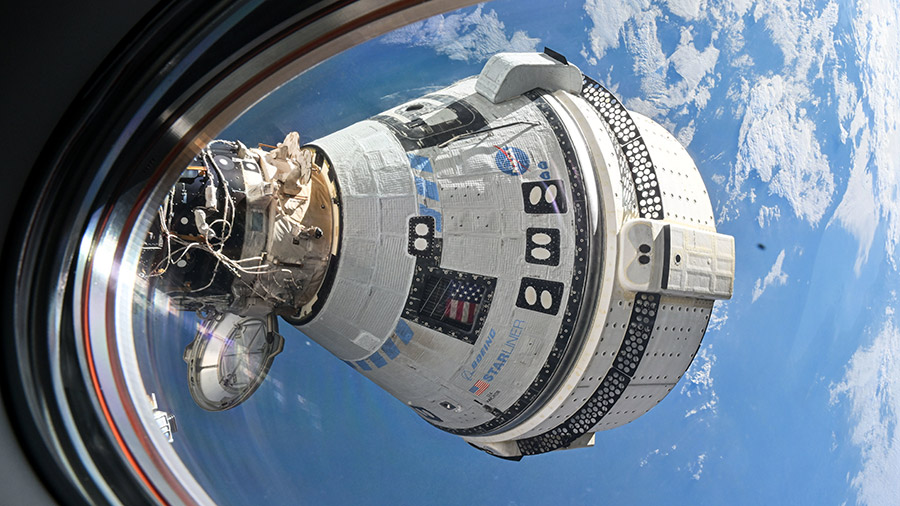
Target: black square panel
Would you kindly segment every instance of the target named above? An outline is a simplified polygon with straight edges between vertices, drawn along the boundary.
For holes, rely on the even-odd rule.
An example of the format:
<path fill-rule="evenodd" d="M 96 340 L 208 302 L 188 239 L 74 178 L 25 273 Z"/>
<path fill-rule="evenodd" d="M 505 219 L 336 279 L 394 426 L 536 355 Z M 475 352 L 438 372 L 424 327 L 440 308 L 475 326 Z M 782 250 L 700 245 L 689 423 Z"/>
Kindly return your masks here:
<path fill-rule="evenodd" d="M 561 282 L 543 280 L 534 278 L 524 277 L 521 281 L 518 297 L 516 302 L 516 306 L 522 308 L 553 315 L 558 313 L 563 298 L 564 286 Z"/>
<path fill-rule="evenodd" d="M 565 186 L 561 180 L 547 180 L 543 181 L 527 182 L 522 183 L 522 189 L 525 212 L 531 214 L 562 214 L 566 213 L 567 209 L 565 193 Z"/>
<path fill-rule="evenodd" d="M 416 216 L 409 219 L 408 253 L 414 256 L 426 257 L 432 255 L 434 242 L 435 221 L 433 217 L 429 216 Z"/>
<path fill-rule="evenodd" d="M 546 228 L 528 228 L 526 231 L 526 244 L 525 259 L 527 263 L 558 266 L 560 257 L 560 232 L 558 229 Z"/>

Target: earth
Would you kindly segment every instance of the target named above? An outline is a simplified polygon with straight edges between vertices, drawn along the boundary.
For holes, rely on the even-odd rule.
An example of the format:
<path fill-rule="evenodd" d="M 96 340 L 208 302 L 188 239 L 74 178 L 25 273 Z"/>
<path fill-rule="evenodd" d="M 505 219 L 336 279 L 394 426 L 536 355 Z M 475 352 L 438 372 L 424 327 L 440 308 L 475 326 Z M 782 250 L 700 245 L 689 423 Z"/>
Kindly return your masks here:
<path fill-rule="evenodd" d="M 188 395 L 181 352 L 193 336 L 192 322 L 182 322 L 154 347 L 154 379 L 162 407 L 178 417 L 174 447 L 214 499 L 223 504 L 585 504 L 608 503 L 649 504 L 895 504 L 900 494 L 900 327 L 898 294 L 900 225 L 900 5 L 891 0 L 785 1 L 648 0 L 524 1 L 499 0 L 424 20 L 367 42 L 330 59 L 285 84 L 220 134 L 221 138 L 273 144 L 295 129 L 306 142 L 476 73 L 495 52 L 555 50 L 611 90 L 632 110 L 650 116 L 674 134 L 694 157 L 710 192 L 719 232 L 735 236 L 737 264 L 733 299 L 718 303 L 700 351 L 678 386 L 655 408 L 629 425 L 597 434 L 594 448 L 557 452 L 508 463 L 472 449 L 459 438 L 434 429 L 412 411 L 293 328 L 282 324 L 285 344 L 266 381 L 248 402 L 225 413 L 205 413 Z"/>

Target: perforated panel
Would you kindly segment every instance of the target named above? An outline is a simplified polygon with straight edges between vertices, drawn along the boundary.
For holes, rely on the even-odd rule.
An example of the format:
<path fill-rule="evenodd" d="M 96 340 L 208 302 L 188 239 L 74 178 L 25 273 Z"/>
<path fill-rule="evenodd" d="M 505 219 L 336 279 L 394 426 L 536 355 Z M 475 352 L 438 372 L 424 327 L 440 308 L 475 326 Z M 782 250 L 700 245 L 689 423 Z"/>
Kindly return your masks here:
<path fill-rule="evenodd" d="M 523 455 L 531 455 L 549 452 L 567 446 L 587 432 L 607 414 L 625 390 L 629 382 L 629 378 L 620 372 L 612 369 L 604 379 L 597 391 L 578 412 L 564 423 L 541 435 L 517 441 L 519 449 Z"/>
<path fill-rule="evenodd" d="M 635 370 L 645 350 L 645 343 L 655 323 L 660 298 L 659 294 L 645 293 L 638 293 L 635 298 L 624 339 L 617 353 L 613 366 L 608 372 L 599 387 L 581 408 L 563 423 L 542 434 L 517 441 L 519 448 L 523 455 L 538 454 L 566 447 L 593 428 L 612 408 L 624 391 L 630 381 L 629 374 L 620 368 L 624 367 L 631 371 Z"/>
<path fill-rule="evenodd" d="M 607 415 L 594 427 L 592 431 L 604 430 L 625 424 L 646 413 L 660 402 L 674 387 L 674 383 L 661 385 L 637 385 L 632 381 Z"/>
<path fill-rule="evenodd" d="M 639 129 L 647 149 L 654 160 L 655 175 L 659 184 L 665 219 L 693 225 L 709 231 L 714 230 L 715 222 L 706 188 L 701 176 L 689 154 L 669 132 L 653 121 L 639 114 L 633 114 L 632 118 Z"/>
<path fill-rule="evenodd" d="M 620 288 L 615 288 L 611 298 L 611 304 L 608 308 L 599 343 L 594 351 L 594 357 L 578 382 L 577 386 L 552 417 L 541 423 L 523 436 L 527 438 L 546 432 L 575 414 L 594 393 L 610 368 L 621 347 L 632 313 L 634 295 L 624 293 Z"/>
<path fill-rule="evenodd" d="M 628 167 L 628 176 L 633 186 L 633 193 L 636 199 L 640 217 L 659 219 L 663 218 L 663 207 L 654 166 L 640 132 L 629 112 L 611 93 L 591 78 L 584 76 L 584 85 L 582 91 L 582 97 L 596 109 L 607 123 L 624 157 L 624 167 Z"/>
<path fill-rule="evenodd" d="M 621 147 L 617 144 L 614 136 L 610 135 L 615 150 L 616 158 L 620 173 L 619 178 L 622 190 L 622 202 L 624 218 L 628 219 L 640 217 L 635 186 L 632 180 L 630 172 L 625 155 Z"/>
<path fill-rule="evenodd" d="M 713 301 L 684 298 L 665 297 L 661 302 L 653 333 L 645 354 L 632 380 L 638 384 L 648 383 L 675 383 L 688 368 L 699 346 L 706 329 Z"/>

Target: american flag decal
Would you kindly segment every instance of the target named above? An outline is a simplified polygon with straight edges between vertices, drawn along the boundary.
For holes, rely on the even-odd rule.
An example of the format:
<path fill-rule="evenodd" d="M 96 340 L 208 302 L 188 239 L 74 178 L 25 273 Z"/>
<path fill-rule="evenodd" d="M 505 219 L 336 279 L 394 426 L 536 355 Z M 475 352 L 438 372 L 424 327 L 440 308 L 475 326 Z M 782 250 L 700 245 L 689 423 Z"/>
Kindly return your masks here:
<path fill-rule="evenodd" d="M 479 380 L 470 388 L 470 392 L 474 393 L 477 397 L 480 395 L 491 385 L 483 380 Z"/>
<path fill-rule="evenodd" d="M 470 326 L 474 321 L 478 304 L 481 300 L 483 293 L 483 288 L 477 284 L 457 280 L 453 280 L 448 287 L 448 291 L 449 295 L 444 308 L 443 319 L 450 319 Z"/>

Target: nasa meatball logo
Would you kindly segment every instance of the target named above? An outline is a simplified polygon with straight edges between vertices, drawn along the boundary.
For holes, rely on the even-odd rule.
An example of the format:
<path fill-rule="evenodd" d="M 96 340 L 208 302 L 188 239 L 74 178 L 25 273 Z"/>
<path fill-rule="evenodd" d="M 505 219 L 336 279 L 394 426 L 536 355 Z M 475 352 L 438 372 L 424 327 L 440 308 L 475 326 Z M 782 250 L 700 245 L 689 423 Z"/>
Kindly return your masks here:
<path fill-rule="evenodd" d="M 530 165 L 530 160 L 527 154 L 522 150 L 518 148 L 506 146 L 494 146 L 498 151 L 495 156 L 495 160 L 498 168 L 503 172 L 509 175 L 516 176 L 524 174 L 528 169 Z"/>

